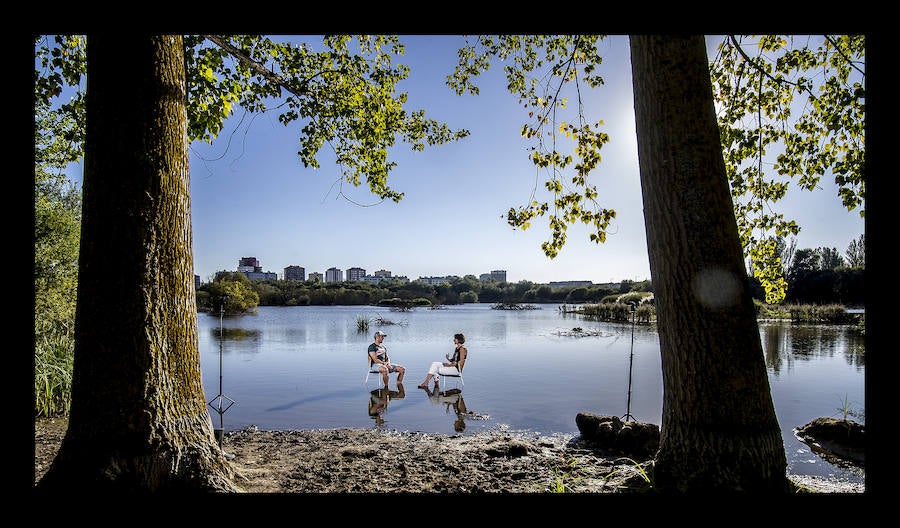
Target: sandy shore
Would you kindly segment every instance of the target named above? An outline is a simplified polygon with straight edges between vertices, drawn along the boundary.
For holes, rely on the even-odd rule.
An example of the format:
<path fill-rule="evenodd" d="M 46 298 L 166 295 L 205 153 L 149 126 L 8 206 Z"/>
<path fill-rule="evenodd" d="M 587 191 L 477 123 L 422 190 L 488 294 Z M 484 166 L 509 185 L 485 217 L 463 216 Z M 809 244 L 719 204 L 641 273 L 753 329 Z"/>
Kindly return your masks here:
<path fill-rule="evenodd" d="M 225 434 L 222 449 L 231 456 L 237 477 L 235 482 L 244 492 L 261 494 L 280 493 L 318 494 L 323 493 L 402 493 L 423 494 L 446 493 L 626 493 L 644 491 L 648 485 L 642 470 L 650 459 L 638 460 L 617 456 L 605 456 L 583 445 L 578 436 L 528 436 L 497 431 L 453 436 L 377 429 L 354 429 L 275 431 L 260 431 L 253 427 Z M 35 483 L 44 474 L 55 456 L 67 425 L 66 419 L 35 420 Z M 864 486 L 808 477 L 791 477 L 797 482 L 815 491 L 827 493 L 863 493 Z"/>

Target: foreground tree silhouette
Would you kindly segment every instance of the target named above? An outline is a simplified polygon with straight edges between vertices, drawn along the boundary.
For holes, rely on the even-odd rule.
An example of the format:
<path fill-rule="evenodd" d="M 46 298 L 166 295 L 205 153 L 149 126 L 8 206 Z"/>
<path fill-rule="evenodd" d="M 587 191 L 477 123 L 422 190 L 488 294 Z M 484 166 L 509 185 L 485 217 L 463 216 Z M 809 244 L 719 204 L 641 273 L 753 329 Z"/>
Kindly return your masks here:
<path fill-rule="evenodd" d="M 682 492 L 719 491 L 787 492 L 785 451 L 771 396 L 757 324 L 725 170 L 712 96 L 704 37 L 630 36 L 639 163 L 650 266 L 656 302 L 664 385 L 660 446 L 654 463 L 654 482 L 658 490 Z"/>
<path fill-rule="evenodd" d="M 55 461 L 37 486 L 43 490 L 110 490 L 121 491 L 234 490 L 231 468 L 216 442 L 201 383 L 194 286 L 188 156 L 184 47 L 181 36 L 129 37 L 118 35 L 89 37 L 87 44 L 88 64 L 83 216 L 75 333 L 75 359 L 69 426 Z M 122 64 L 129 64 L 128 83 L 122 80 Z"/>

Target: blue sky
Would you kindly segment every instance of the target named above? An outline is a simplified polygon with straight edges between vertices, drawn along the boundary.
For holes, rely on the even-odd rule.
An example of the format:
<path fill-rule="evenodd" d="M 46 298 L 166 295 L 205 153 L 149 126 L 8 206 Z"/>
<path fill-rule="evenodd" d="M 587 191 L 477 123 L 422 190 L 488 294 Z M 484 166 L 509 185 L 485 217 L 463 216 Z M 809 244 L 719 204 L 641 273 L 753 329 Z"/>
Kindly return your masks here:
<path fill-rule="evenodd" d="M 426 116 L 472 132 L 460 142 L 413 152 L 402 142 L 391 155 L 398 165 L 391 173 L 389 185 L 406 194 L 401 202 L 379 201 L 364 184 L 358 188 L 341 181 L 340 168 L 332 163 L 327 149 L 321 152 L 319 169 L 304 169 L 297 155 L 297 128 L 280 125 L 274 112 L 249 119 L 239 108 L 213 145 L 196 142 L 191 146 L 191 179 L 195 272 L 206 282 L 219 270 L 236 270 L 240 257 L 257 257 L 264 270 L 282 275 L 284 266 L 299 265 L 308 273 L 361 266 L 369 273 L 383 269 L 413 279 L 423 276 L 468 275 L 506 269 L 508 281 L 590 280 L 596 283 L 650 278 L 641 201 L 627 37 L 610 37 L 600 43 L 605 58 L 600 71 L 606 84 L 585 97 L 588 121 L 604 120 L 611 141 L 602 149 L 603 161 L 592 177 L 600 192 L 599 203 L 618 212 L 604 244 L 589 241 L 587 228 L 570 226 L 566 245 L 554 260 L 546 258 L 539 245 L 551 235 L 545 218 L 536 220 L 527 231 L 515 230 L 505 222 L 505 211 L 528 202 L 535 184 L 541 185 L 519 133 L 527 114 L 508 91 L 499 64 L 477 80 L 480 96 L 457 96 L 443 82 L 452 71 L 463 36 L 420 36 L 403 37 L 407 55 L 394 61 L 410 65 L 410 77 L 398 86 L 409 95 L 407 109 L 426 109 Z M 864 220 L 841 206 L 833 182 L 826 175 L 818 192 L 793 192 L 776 207 L 802 226 L 797 247 L 835 247 L 842 255 L 849 243 L 864 232 Z"/>

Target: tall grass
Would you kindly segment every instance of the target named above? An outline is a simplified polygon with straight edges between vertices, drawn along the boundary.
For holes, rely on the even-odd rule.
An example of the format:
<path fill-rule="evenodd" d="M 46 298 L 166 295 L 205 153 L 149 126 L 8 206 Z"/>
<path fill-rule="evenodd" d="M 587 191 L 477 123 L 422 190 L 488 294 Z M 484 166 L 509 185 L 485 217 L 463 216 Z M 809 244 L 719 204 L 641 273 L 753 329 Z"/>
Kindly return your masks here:
<path fill-rule="evenodd" d="M 370 320 L 366 317 L 362 315 L 356 315 L 357 331 L 361 333 L 369 332 L 368 331 L 370 324 Z"/>
<path fill-rule="evenodd" d="M 797 323 L 828 324 L 860 324 L 864 330 L 863 318 L 859 315 L 848 313 L 845 306 L 838 304 L 821 305 L 809 304 L 798 304 L 770 305 L 758 300 L 754 299 L 757 315 L 760 319 L 782 319 Z"/>
<path fill-rule="evenodd" d="M 35 417 L 49 417 L 68 414 L 71 402 L 72 388 L 72 372 L 74 357 L 74 336 L 66 328 L 43 328 L 36 335 L 34 358 L 35 376 L 34 382 L 35 398 Z"/>
<path fill-rule="evenodd" d="M 632 313 L 630 305 L 621 303 L 600 303 L 598 304 L 586 304 L 577 312 L 588 317 L 606 321 L 632 322 Z M 634 317 L 637 322 L 649 323 L 655 316 L 655 312 L 653 307 L 647 304 L 641 304 L 636 309 Z"/>
<path fill-rule="evenodd" d="M 855 317 L 847 312 L 843 305 L 831 304 L 833 305 L 790 305 L 785 307 L 789 315 L 790 320 L 794 322 L 815 323 L 847 324 L 855 321 Z"/>

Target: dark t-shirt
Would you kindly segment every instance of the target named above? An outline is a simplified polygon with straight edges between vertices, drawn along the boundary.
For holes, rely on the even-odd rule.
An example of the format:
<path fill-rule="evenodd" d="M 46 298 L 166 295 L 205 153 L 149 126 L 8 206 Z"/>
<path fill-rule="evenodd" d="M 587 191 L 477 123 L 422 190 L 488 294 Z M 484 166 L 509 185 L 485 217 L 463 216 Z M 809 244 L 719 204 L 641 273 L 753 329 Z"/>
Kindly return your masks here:
<path fill-rule="evenodd" d="M 381 361 L 387 361 L 387 355 L 386 348 L 382 345 L 378 345 L 375 343 L 371 343 L 368 348 L 367 354 L 372 352 L 376 352 L 376 357 Z"/>

